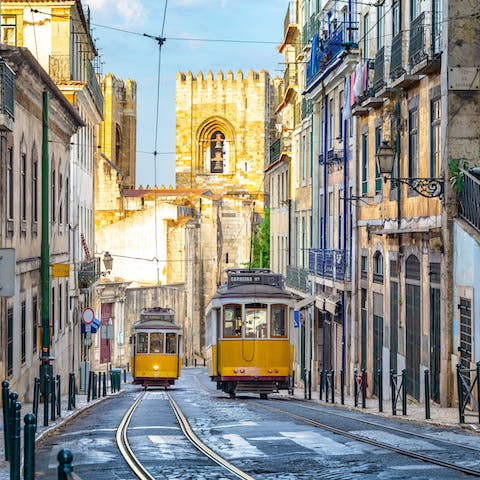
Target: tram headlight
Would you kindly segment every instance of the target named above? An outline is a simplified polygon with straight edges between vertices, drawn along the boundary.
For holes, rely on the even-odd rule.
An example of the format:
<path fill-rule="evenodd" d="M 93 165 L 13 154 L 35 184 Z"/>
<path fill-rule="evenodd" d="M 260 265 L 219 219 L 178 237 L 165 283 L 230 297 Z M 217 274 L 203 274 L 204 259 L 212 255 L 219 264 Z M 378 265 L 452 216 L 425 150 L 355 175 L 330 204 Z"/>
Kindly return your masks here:
<path fill-rule="evenodd" d="M 243 369 L 240 369 L 240 373 L 245 373 L 245 369 L 241 368 Z"/>
<path fill-rule="evenodd" d="M 154 371 L 158 371 L 159 369 L 158 365 L 153 365 L 153 369 Z"/>

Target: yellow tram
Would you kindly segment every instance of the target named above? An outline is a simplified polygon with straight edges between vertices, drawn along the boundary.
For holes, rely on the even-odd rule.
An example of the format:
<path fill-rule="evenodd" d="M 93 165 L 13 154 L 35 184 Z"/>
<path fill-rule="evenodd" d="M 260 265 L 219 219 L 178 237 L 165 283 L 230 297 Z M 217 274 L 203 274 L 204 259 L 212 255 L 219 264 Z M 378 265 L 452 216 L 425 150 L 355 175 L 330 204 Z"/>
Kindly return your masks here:
<path fill-rule="evenodd" d="M 143 309 L 140 314 L 140 320 L 133 325 L 131 340 L 132 345 L 131 352 L 131 367 L 134 384 L 141 384 L 146 388 L 150 386 L 160 386 L 167 387 L 174 384 L 175 380 L 179 377 L 181 371 L 183 348 L 182 327 L 174 322 L 174 312 L 171 308 L 153 307 Z"/>
<path fill-rule="evenodd" d="M 208 373 L 212 380 L 217 382 L 217 388 L 234 398 L 237 392 L 251 392 L 260 394 L 260 398 L 266 398 L 269 393 L 276 392 L 280 389 L 291 389 L 294 350 L 292 336 L 294 296 L 284 288 L 282 275 L 274 273 L 266 269 L 228 269 L 227 274 L 227 283 L 219 288 L 207 306 L 206 321 L 206 349 Z"/>

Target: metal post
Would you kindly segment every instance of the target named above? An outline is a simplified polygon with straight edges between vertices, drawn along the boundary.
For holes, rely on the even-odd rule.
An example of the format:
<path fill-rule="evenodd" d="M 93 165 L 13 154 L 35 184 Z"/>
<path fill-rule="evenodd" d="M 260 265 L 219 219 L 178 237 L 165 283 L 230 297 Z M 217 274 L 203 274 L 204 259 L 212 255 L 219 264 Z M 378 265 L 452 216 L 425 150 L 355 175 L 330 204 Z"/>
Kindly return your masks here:
<path fill-rule="evenodd" d="M 57 473 L 58 471 L 58 477 L 57 475 L 58 480 L 68 480 L 73 472 L 73 464 L 72 466 L 73 456 L 69 450 L 63 449 L 57 455 L 58 464 L 59 462 Z"/>
<path fill-rule="evenodd" d="M 476 365 L 476 373 L 477 393 L 477 408 L 479 419 L 479 424 L 480 422 L 480 383 L 479 385 L 480 379 L 480 362 L 477 362 Z"/>
<path fill-rule="evenodd" d="M 56 380 L 55 376 L 52 376 L 50 380 L 50 387 L 51 393 L 50 391 L 51 399 L 51 406 L 50 410 L 51 414 L 50 417 L 52 421 L 55 421 L 56 417 Z"/>
<path fill-rule="evenodd" d="M 102 377 L 103 385 L 102 396 L 105 397 L 107 396 L 106 376 L 106 372 L 103 372 Z"/>
<path fill-rule="evenodd" d="M 320 385 L 319 394 L 319 398 L 321 401 L 323 396 L 324 382 L 324 370 L 322 369 L 320 373 Z"/>
<path fill-rule="evenodd" d="M 74 409 L 76 406 L 76 388 L 75 375 L 76 374 L 72 373 L 72 379 L 73 377 L 72 384 L 72 405 Z"/>
<path fill-rule="evenodd" d="M 24 416 L 24 480 L 33 480 L 35 475 L 35 443 L 36 421 L 36 416 L 30 413 Z"/>
<path fill-rule="evenodd" d="M 325 402 L 328 403 L 329 401 L 330 382 L 330 376 L 328 371 L 325 371 Z"/>
<path fill-rule="evenodd" d="M 72 400 L 73 392 L 73 373 L 69 373 L 68 393 L 68 399 L 67 410 L 70 411 L 72 410 L 73 404 Z"/>
<path fill-rule="evenodd" d="M 345 401 L 345 394 L 344 390 L 345 384 L 345 373 L 343 369 L 342 369 L 340 373 L 340 381 L 341 383 L 340 387 L 341 399 L 341 404 L 344 405 Z"/>
<path fill-rule="evenodd" d="M 308 374 L 308 398 L 310 401 L 312 397 L 311 380 L 311 372 L 309 369 Z"/>
<path fill-rule="evenodd" d="M 2 401 L 3 419 L 4 433 L 5 455 L 5 461 L 9 461 L 10 457 L 10 421 L 11 417 L 10 412 L 9 393 L 9 382 L 5 380 L 2 383 Z"/>
<path fill-rule="evenodd" d="M 61 416 L 61 377 L 58 373 L 56 377 L 57 383 L 57 393 L 56 397 L 57 401 L 57 416 Z"/>
<path fill-rule="evenodd" d="M 12 412 L 12 429 L 11 448 L 12 454 L 10 462 L 10 480 L 20 480 L 20 449 L 21 429 L 20 425 L 21 413 L 21 405 L 18 401 L 14 401 Z"/>
<path fill-rule="evenodd" d="M 461 374 L 461 365 L 457 363 L 456 367 L 457 379 L 458 398 L 459 418 L 459 423 L 464 423 L 465 420 L 464 415 L 464 409 L 463 388 Z"/>
<path fill-rule="evenodd" d="M 95 371 L 93 374 L 93 380 L 92 395 L 92 399 L 96 399 L 97 397 L 97 374 Z"/>
<path fill-rule="evenodd" d="M 304 399 L 307 399 L 307 370 L 308 369 L 304 368 Z"/>
<path fill-rule="evenodd" d="M 97 398 L 101 398 L 102 390 L 102 372 L 99 372 L 98 375 L 98 391 Z"/>
<path fill-rule="evenodd" d="M 332 404 L 335 403 L 335 371 L 333 370 L 331 370 L 331 398 Z"/>
<path fill-rule="evenodd" d="M 354 370 L 354 406 L 357 407 L 358 407 L 358 372 L 356 368 Z"/>
<path fill-rule="evenodd" d="M 377 372 L 378 395 L 379 408 L 379 412 L 383 412 L 383 376 L 382 369 L 378 369 Z"/>
<path fill-rule="evenodd" d="M 362 408 L 365 409 L 366 407 L 366 374 L 365 369 L 362 369 L 361 378 L 361 383 L 362 403 Z"/>
<path fill-rule="evenodd" d="M 396 416 L 396 393 L 395 378 L 395 374 L 393 369 L 391 370 L 390 371 L 390 377 L 391 393 L 392 411 L 392 415 Z"/>
<path fill-rule="evenodd" d="M 90 370 L 89 375 L 87 391 L 87 402 L 90 402 L 91 398 L 91 393 L 93 382 L 93 372 L 91 371 Z"/>
<path fill-rule="evenodd" d="M 48 426 L 49 420 L 49 414 L 48 410 L 49 402 L 50 378 L 48 374 L 47 373 L 44 377 L 44 387 L 43 408 L 43 425 L 44 427 Z"/>
<path fill-rule="evenodd" d="M 402 372 L 402 415 L 407 415 L 407 396 L 406 373 L 406 369 L 403 369 Z"/>
<path fill-rule="evenodd" d="M 33 414 L 35 417 L 35 421 L 37 421 L 38 415 L 38 410 L 40 391 L 40 378 L 36 377 L 34 381 L 34 389 L 33 410 Z"/>
<path fill-rule="evenodd" d="M 425 400 L 425 417 L 426 419 L 430 419 L 430 384 L 429 369 L 424 370 L 424 378 Z"/>
<path fill-rule="evenodd" d="M 125 384 L 127 381 L 127 373 L 126 369 L 123 369 L 123 380 Z M 205 358 L 204 360 L 204 367 L 205 365 Z"/>

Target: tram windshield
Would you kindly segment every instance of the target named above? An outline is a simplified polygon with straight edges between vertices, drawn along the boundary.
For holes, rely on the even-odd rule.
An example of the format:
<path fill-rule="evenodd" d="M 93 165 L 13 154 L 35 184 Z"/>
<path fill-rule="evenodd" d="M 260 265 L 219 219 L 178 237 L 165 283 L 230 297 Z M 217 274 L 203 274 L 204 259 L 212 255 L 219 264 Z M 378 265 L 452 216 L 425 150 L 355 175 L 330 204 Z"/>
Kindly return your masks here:
<path fill-rule="evenodd" d="M 164 334 L 161 332 L 154 332 L 150 333 L 150 353 L 163 353 Z"/>
<path fill-rule="evenodd" d="M 166 349 L 165 353 L 170 354 L 176 354 L 177 352 L 177 337 L 175 333 L 166 333 Z"/>
<path fill-rule="evenodd" d="M 287 337 L 287 306 L 279 304 L 277 305 L 271 305 L 271 337 Z"/>
<path fill-rule="evenodd" d="M 232 304 L 230 305 L 225 305 L 223 317 L 224 321 L 224 326 L 223 337 L 241 337 L 242 333 L 242 306 L 238 304 Z"/>
<path fill-rule="evenodd" d="M 144 332 L 137 334 L 136 351 L 138 353 L 148 353 L 148 333 Z"/>
<path fill-rule="evenodd" d="M 267 338 L 267 304 L 253 303 L 255 304 L 245 304 L 245 336 L 248 338 Z"/>

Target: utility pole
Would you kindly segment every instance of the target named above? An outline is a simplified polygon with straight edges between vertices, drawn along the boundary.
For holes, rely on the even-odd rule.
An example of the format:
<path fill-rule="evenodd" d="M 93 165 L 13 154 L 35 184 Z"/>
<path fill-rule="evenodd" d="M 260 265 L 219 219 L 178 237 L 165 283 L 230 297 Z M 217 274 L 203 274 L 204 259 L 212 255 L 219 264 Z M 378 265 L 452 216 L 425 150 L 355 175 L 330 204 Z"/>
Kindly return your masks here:
<path fill-rule="evenodd" d="M 41 361 L 40 370 L 41 386 L 44 385 L 44 381 L 45 375 L 53 376 L 53 367 L 51 363 L 50 348 L 50 263 L 49 236 L 49 168 L 48 135 L 48 92 L 44 90 L 43 95 L 42 122 L 42 181 L 41 185 L 42 211 L 41 240 L 41 327 Z"/>

